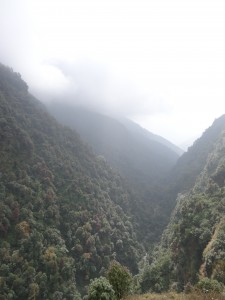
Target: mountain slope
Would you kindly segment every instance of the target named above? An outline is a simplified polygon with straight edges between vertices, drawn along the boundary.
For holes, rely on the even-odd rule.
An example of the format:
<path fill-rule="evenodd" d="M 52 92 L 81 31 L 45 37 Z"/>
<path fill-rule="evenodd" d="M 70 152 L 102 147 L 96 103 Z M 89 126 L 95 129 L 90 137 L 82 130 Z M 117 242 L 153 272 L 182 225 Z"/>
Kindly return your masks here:
<path fill-rule="evenodd" d="M 152 134 L 143 129 L 131 121 L 127 120 L 119 120 L 82 108 L 75 107 L 60 103 L 52 103 L 48 108 L 51 113 L 61 122 L 77 130 L 83 139 L 91 145 L 97 154 L 105 157 L 108 162 L 125 178 L 129 189 L 133 195 L 127 208 L 134 217 L 138 226 L 138 236 L 140 241 L 148 247 L 159 240 L 160 236 L 168 221 L 172 206 L 164 195 L 164 187 L 159 183 L 175 164 L 179 156 L 175 151 L 155 140 L 156 137 L 152 138 Z"/>
<path fill-rule="evenodd" d="M 195 284 L 200 280 L 207 277 L 220 282 L 225 283 L 225 256 L 224 252 L 225 222 L 225 135 L 224 115 L 222 116 L 205 132 L 200 140 L 195 144 L 195 153 L 201 150 L 206 149 L 210 150 L 207 156 L 205 164 L 192 189 L 185 193 L 178 196 L 176 207 L 172 215 L 170 223 L 163 235 L 161 245 L 149 268 L 147 268 L 143 277 L 142 285 L 143 289 L 164 290 L 171 288 L 172 285 L 181 291 L 186 285 Z M 202 160 L 206 157 L 206 152 L 203 152 Z M 206 136 L 209 140 L 209 144 L 206 143 Z M 211 141 L 214 140 L 214 145 Z M 196 145 L 199 145 L 199 150 Z M 202 161 L 198 164 L 201 165 Z"/>
<path fill-rule="evenodd" d="M 120 171 L 120 173 L 134 184 L 144 184 L 142 183 L 150 184 L 154 183 L 165 176 L 166 172 L 173 167 L 179 156 L 176 152 L 167 146 L 160 142 L 156 141 L 155 135 L 147 134 L 146 131 L 131 121 L 127 120 L 119 120 L 82 108 L 74 107 L 64 104 L 54 103 L 48 106 L 50 112 L 62 123 L 76 129 L 81 136 L 93 147 L 97 154 L 102 155 L 108 160 L 113 167 Z"/>
<path fill-rule="evenodd" d="M 215 144 L 220 136 L 221 132 L 225 127 L 225 115 L 222 115 L 220 118 L 216 119 L 213 123 L 209 128 L 205 130 L 201 137 L 194 142 L 193 146 L 189 147 L 187 152 L 184 153 L 178 160 L 169 177 L 169 182 L 177 192 L 181 192 L 185 190 L 189 190 L 194 184 L 197 177 L 201 172 L 205 166 L 209 154 L 213 149 Z"/>
<path fill-rule="evenodd" d="M 126 118 L 120 118 L 119 121 L 123 124 L 134 134 L 138 134 L 147 138 L 150 140 L 156 141 L 157 142 L 165 146 L 170 149 L 176 153 L 180 156 L 185 152 L 180 148 L 172 143 L 166 139 L 158 135 L 154 134 L 143 128 L 141 126 L 134 122 Z"/>
<path fill-rule="evenodd" d="M 27 91 L 27 85 L 18 74 L 0 64 L 0 242 L 0 296 L 4 299 L 26 299 L 30 298 L 41 299 L 80 299 L 76 284 L 81 289 L 88 284 L 90 279 L 102 274 L 109 264 L 110 260 L 115 259 L 128 266 L 133 272 L 137 272 L 137 262 L 141 248 L 136 239 L 135 232 L 129 218 L 124 212 L 122 208 L 128 201 L 129 195 L 123 185 L 120 176 L 114 173 L 108 165 L 101 159 L 96 158 L 89 148 L 83 144 L 78 135 L 73 131 L 58 124 Z"/>

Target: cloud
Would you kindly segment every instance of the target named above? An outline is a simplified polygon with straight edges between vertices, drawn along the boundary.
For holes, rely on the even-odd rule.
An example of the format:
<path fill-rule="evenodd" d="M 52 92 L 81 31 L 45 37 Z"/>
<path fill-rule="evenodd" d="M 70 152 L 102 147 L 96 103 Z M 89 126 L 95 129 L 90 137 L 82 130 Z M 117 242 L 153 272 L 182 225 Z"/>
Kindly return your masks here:
<path fill-rule="evenodd" d="M 154 114 L 167 111 L 170 109 L 169 104 L 165 102 L 163 98 L 159 98 L 159 96 L 142 91 L 136 87 L 134 83 L 124 78 L 114 76 L 106 66 L 94 63 L 90 61 L 85 61 L 74 64 L 70 63 L 56 61 L 54 62 L 49 62 L 50 66 L 59 72 L 64 76 L 63 81 L 66 82 L 63 87 L 63 93 L 55 94 L 46 94 L 47 98 L 43 95 L 46 101 L 63 101 L 66 103 L 83 106 L 108 114 L 115 115 L 130 116 L 138 114 Z"/>
<path fill-rule="evenodd" d="M 8 65 L 21 74 L 30 87 L 30 91 L 43 101 L 62 101 L 87 106 L 105 113 L 125 115 L 137 120 L 144 127 L 176 142 L 184 140 L 201 132 L 216 118 L 225 112 L 225 58 L 224 54 L 225 48 L 224 36 L 225 32 L 225 5 L 221 1 L 203 0 L 190 1 L 168 0 L 149 1 L 143 0 L 117 0 L 113 1 L 99 0 L 47 0 L 43 1 L 33 0 L 0 0 L 0 61 Z M 203 125 L 199 129 L 200 120 L 205 120 Z M 187 121 L 189 115 L 192 122 Z"/>
<path fill-rule="evenodd" d="M 170 106 L 163 95 L 148 88 L 138 86 L 133 75 L 128 76 L 129 66 L 135 69 L 135 58 L 132 62 L 131 53 L 127 53 L 127 46 L 124 38 L 127 28 L 121 25 L 122 19 L 115 25 L 112 17 L 117 13 L 121 19 L 124 15 L 125 7 L 118 12 L 118 3 L 109 5 L 104 4 L 103 8 L 108 14 L 107 19 L 103 14 L 104 20 L 98 19 L 99 10 L 89 1 L 73 3 L 60 1 L 54 4 L 53 1 L 46 1 L 45 5 L 33 0 L 28 1 L 24 0 L 19 1 L 9 0 L 2 8 L 0 15 L 0 39 L 1 43 L 0 56 L 1 62 L 13 67 L 15 71 L 20 72 L 30 88 L 31 93 L 43 101 L 62 101 L 85 106 L 109 114 L 128 116 L 139 114 L 146 114 L 150 115 L 169 110 Z M 58 18 L 63 8 L 68 17 L 61 23 Z M 127 35 L 129 48 L 132 53 L 131 36 Z M 135 15 L 135 11 L 131 8 L 131 14 Z M 75 6 L 78 11 L 74 16 Z M 112 8 L 113 15 L 109 13 Z M 86 22 L 88 16 L 90 23 Z M 119 42 L 122 47 L 117 47 Z M 82 13 L 80 17 L 78 12 Z M 90 9 L 92 6 L 92 14 Z"/>

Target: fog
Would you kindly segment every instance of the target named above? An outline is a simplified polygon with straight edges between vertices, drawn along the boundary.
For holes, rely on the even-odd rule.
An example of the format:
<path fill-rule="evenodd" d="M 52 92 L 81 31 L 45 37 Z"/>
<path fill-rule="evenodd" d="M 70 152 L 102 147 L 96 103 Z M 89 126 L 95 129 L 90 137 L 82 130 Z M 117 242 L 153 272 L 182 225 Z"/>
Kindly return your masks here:
<path fill-rule="evenodd" d="M 8 65 L 21 74 L 30 87 L 30 92 L 44 102 L 57 101 L 84 106 L 104 113 L 129 117 L 150 131 L 160 135 L 179 145 L 187 140 L 189 144 L 212 124 L 214 119 L 225 113 L 225 17 L 225 2 L 216 0 L 196 1 L 169 0 L 134 0 L 130 1 L 90 0 L 59 1 L 47 0 L 43 1 L 31 0 L 0 0 L 0 62 Z"/>

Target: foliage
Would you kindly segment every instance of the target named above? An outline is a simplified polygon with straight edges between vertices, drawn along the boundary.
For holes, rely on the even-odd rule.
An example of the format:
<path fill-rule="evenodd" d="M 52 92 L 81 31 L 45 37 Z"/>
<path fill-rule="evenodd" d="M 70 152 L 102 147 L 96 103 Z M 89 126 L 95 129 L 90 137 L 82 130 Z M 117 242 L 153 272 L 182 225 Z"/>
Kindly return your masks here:
<path fill-rule="evenodd" d="M 121 299 L 129 293 L 131 286 L 132 281 L 132 277 L 128 269 L 117 262 L 115 261 L 111 263 L 109 269 L 107 273 L 107 277 L 115 292 L 116 299 Z"/>
<path fill-rule="evenodd" d="M 146 270 L 141 279 L 142 290 L 146 291 L 147 289 L 156 291 L 155 284 L 159 287 L 159 292 L 163 286 L 164 290 L 171 288 L 181 292 L 187 284 L 195 285 L 198 281 L 199 277 L 208 277 L 210 281 L 214 279 L 224 284 L 225 264 L 225 254 L 224 250 L 225 230 L 225 222 L 224 218 L 225 208 L 225 167 L 224 160 L 225 138 L 225 131 L 223 130 L 217 136 L 218 138 L 213 146 L 212 150 L 209 154 L 205 165 L 198 177 L 193 188 L 185 194 L 180 194 L 177 199 L 177 204 L 171 217 L 170 222 L 162 237 L 161 243 L 155 252 L 149 266 Z M 169 272 L 167 274 L 163 272 L 164 267 L 161 263 L 166 256 L 170 264 Z"/>
<path fill-rule="evenodd" d="M 155 292 L 160 292 L 168 290 L 170 286 L 171 278 L 171 257 L 166 253 L 161 253 L 158 259 L 155 261 L 150 265 L 145 266 L 143 270 L 140 275 L 140 281 L 141 291 L 144 292 L 150 291 Z"/>
<path fill-rule="evenodd" d="M 218 292 L 216 293 L 222 292 L 223 288 L 223 284 L 219 282 L 216 280 L 205 277 L 206 278 L 202 278 L 197 284 L 196 287 L 206 293 L 211 292 Z"/>
<path fill-rule="evenodd" d="M 99 161 L 88 147 L 83 143 L 75 132 L 58 124 L 46 111 L 41 104 L 27 92 L 27 85 L 10 69 L 0 65 L 0 286 L 0 297 L 10 299 L 16 296 L 20 300 L 35 296 L 37 300 L 42 299 L 80 299 L 78 289 L 82 292 L 92 279 L 106 271 L 111 260 L 116 259 L 130 268 L 134 273 L 138 271 L 137 264 L 142 249 L 137 240 L 135 231 L 130 219 L 121 207 L 124 199 L 129 199 L 129 195 L 120 178 L 104 161 Z M 117 245 L 119 239 L 123 243 Z"/>
<path fill-rule="evenodd" d="M 113 300 L 114 298 L 114 291 L 111 285 L 108 280 L 104 277 L 99 277 L 101 278 L 94 279 L 91 283 L 89 289 L 88 299 L 91 300 Z"/>
<path fill-rule="evenodd" d="M 183 154 L 178 160 L 169 178 L 169 182 L 173 187 L 176 193 L 189 190 L 194 186 L 197 178 L 204 169 L 204 168 L 207 163 L 208 155 L 214 151 L 215 144 L 221 139 L 220 135 L 224 128 L 225 124 L 225 115 L 222 115 L 220 118 L 216 119 L 212 125 L 207 129 L 205 131 L 200 138 L 196 140 L 192 146 L 188 148 L 188 151 Z"/>
<path fill-rule="evenodd" d="M 76 132 L 57 123 L 46 111 L 41 104 L 28 93 L 28 87 L 19 74 L 0 64 L 0 299 L 60 299 L 77 300 L 81 299 L 79 292 L 84 292 L 91 279 L 104 274 L 109 267 L 108 279 L 114 290 L 118 300 L 128 293 L 131 285 L 131 275 L 126 267 L 133 273 L 137 273 L 139 260 L 144 251 L 137 239 L 136 232 L 146 241 L 156 241 L 171 211 L 177 192 L 187 190 L 178 196 L 172 216 L 159 245 L 146 261 L 136 283 L 145 291 L 150 290 L 160 292 L 171 289 L 182 291 L 187 284 L 195 285 L 201 276 L 207 278 L 202 286 L 209 284 L 215 289 L 216 282 L 225 283 L 225 162 L 224 153 L 225 145 L 224 116 L 215 123 L 178 163 L 171 180 L 171 186 L 137 188 L 131 192 L 119 174 L 115 173 L 105 160 L 95 155 L 80 139 Z M 115 260 L 120 262 L 110 265 L 110 261 Z"/>
<path fill-rule="evenodd" d="M 116 119 L 108 116 L 85 109 L 58 103 L 54 103 L 54 105 L 49 105 L 48 109 L 59 121 L 71 128 L 78 130 L 79 134 L 84 138 L 99 156 L 99 160 L 107 160 L 114 169 L 118 170 L 124 178 L 132 196 L 124 200 L 121 206 L 132 215 L 137 224 L 137 228 L 139 241 L 147 247 L 147 248 L 157 241 L 158 242 L 163 230 L 167 224 L 172 209 L 174 204 L 174 199 L 168 201 L 167 193 L 165 191 L 165 184 L 160 182 L 167 174 L 175 164 L 179 156 L 171 146 L 176 147 L 164 139 L 149 132 L 133 122 L 129 120 Z"/>

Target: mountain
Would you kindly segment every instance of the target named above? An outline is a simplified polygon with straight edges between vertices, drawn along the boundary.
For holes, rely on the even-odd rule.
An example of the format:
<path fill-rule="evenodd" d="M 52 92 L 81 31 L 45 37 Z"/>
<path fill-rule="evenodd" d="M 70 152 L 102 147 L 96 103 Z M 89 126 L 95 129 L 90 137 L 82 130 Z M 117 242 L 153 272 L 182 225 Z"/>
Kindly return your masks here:
<path fill-rule="evenodd" d="M 28 86 L 22 79 L 20 74 L 0 64 L 0 299 L 57 299 L 80 300 L 91 279 L 104 275 L 111 261 L 115 259 L 130 269 L 135 275 L 142 265 L 141 271 L 135 280 L 142 291 L 186 290 L 201 281 L 212 285 L 225 284 L 225 120 L 225 115 L 218 118 L 188 150 L 179 158 L 175 148 L 166 142 L 158 142 L 162 138 L 152 135 L 129 120 L 119 120 L 81 109 L 75 111 L 67 106 L 54 107 L 69 126 L 78 129 L 79 134 L 74 130 L 59 123 L 49 114 L 44 106 L 28 92 Z M 149 255 L 143 255 L 145 247 L 150 248 Z M 161 239 L 159 243 L 152 252 L 153 245 Z M 85 144 L 81 138 L 87 139 Z M 94 152 L 88 143 L 92 145 Z"/>
<path fill-rule="evenodd" d="M 122 119 L 117 119 L 79 107 L 75 107 L 61 103 L 53 103 L 47 107 L 51 113 L 62 123 L 76 129 L 83 139 L 87 141 L 93 148 L 98 155 L 103 155 L 110 163 L 117 170 L 126 178 L 132 182 L 132 184 L 141 183 L 151 184 L 156 182 L 160 179 L 165 176 L 166 172 L 174 166 L 179 156 L 177 153 L 180 150 L 168 142 L 166 147 L 166 140 L 148 132 L 130 120 Z M 176 151 L 172 150 L 173 147 Z"/>
<path fill-rule="evenodd" d="M 190 176 L 191 172 L 194 178 L 189 179 L 185 188 L 186 192 L 180 193 L 177 199 L 177 203 L 168 226 L 163 235 L 161 243 L 155 254 L 151 259 L 150 266 L 145 269 L 141 283 L 143 291 L 151 289 L 158 291 L 167 290 L 171 288 L 182 290 L 199 282 L 207 282 L 215 286 L 219 282 L 225 284 L 225 218 L 225 116 L 223 115 L 213 123 L 211 127 L 205 131 L 201 137 L 178 162 L 177 170 L 186 170 L 188 164 L 190 165 L 186 172 L 186 176 Z M 188 188 L 195 179 L 192 188 Z M 185 164 L 181 167 L 181 162 Z M 184 188 L 183 184 L 180 188 Z"/>
<path fill-rule="evenodd" d="M 0 64 L 0 299 L 81 299 L 78 290 L 83 291 L 90 279 L 103 274 L 108 267 L 111 260 L 116 259 L 121 263 L 125 265 L 134 273 L 138 270 L 137 265 L 142 249 L 137 240 L 135 231 L 131 218 L 124 211 L 130 196 L 122 179 L 101 157 L 96 157 L 92 151 L 83 143 L 76 132 L 59 124 L 28 91 L 28 86 L 21 78 L 20 74 Z"/>
<path fill-rule="evenodd" d="M 126 119 L 117 119 L 88 110 L 84 108 L 71 106 L 63 103 L 54 103 L 48 106 L 48 110 L 59 121 L 63 124 L 77 130 L 80 135 L 94 150 L 99 155 L 107 160 L 113 168 L 119 172 L 126 180 L 129 189 L 133 195 L 127 208 L 134 217 L 138 226 L 138 236 L 140 241 L 148 246 L 158 241 L 164 228 L 167 224 L 173 205 L 169 203 L 164 195 L 164 186 L 160 183 L 166 176 L 175 164 L 179 157 L 180 149 L 164 139 L 146 131 L 138 125 L 131 121 Z"/>
<path fill-rule="evenodd" d="M 180 156 L 185 152 L 180 148 L 172 143 L 166 139 L 162 137 L 151 132 L 150 132 L 131 120 L 126 118 L 119 118 L 118 120 L 128 128 L 133 134 L 134 135 L 140 135 L 145 137 L 149 139 L 157 142 L 165 146 L 170 149 L 176 153 Z"/>
<path fill-rule="evenodd" d="M 204 168 L 207 161 L 208 156 L 214 148 L 215 144 L 220 136 L 221 132 L 225 127 L 225 115 L 222 115 L 221 117 L 215 120 L 211 126 L 207 129 L 205 131 L 200 138 L 196 140 L 192 146 L 188 148 L 188 151 L 183 154 L 178 160 L 176 164 L 172 170 L 168 179 L 168 184 L 172 186 L 176 193 L 188 190 L 193 186 L 195 182 L 197 177 L 201 172 Z"/>

